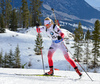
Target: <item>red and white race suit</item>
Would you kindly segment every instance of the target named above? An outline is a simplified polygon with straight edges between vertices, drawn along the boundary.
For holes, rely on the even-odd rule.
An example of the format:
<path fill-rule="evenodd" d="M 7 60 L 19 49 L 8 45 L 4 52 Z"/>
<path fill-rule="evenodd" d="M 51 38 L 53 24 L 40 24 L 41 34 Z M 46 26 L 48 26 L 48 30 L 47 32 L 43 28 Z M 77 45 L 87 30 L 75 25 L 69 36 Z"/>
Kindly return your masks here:
<path fill-rule="evenodd" d="M 43 31 L 46 31 L 47 35 L 48 33 L 50 37 L 51 35 L 52 43 L 49 49 L 48 54 L 48 59 L 49 67 L 52 66 L 53 66 L 53 62 L 52 58 L 54 53 L 57 49 L 60 49 L 62 51 L 65 58 L 71 65 L 74 69 L 76 66 L 75 62 L 71 59 L 68 53 L 67 47 L 65 46 L 63 41 L 64 35 L 64 34 L 59 27 L 59 26 L 56 25 L 54 29 L 52 24 L 52 26 L 49 28 L 47 30 L 45 26 L 41 28 L 37 28 L 37 32 L 39 32 L 39 33 Z M 61 36 L 62 38 L 62 40 L 60 41 L 58 40 L 58 36 Z"/>

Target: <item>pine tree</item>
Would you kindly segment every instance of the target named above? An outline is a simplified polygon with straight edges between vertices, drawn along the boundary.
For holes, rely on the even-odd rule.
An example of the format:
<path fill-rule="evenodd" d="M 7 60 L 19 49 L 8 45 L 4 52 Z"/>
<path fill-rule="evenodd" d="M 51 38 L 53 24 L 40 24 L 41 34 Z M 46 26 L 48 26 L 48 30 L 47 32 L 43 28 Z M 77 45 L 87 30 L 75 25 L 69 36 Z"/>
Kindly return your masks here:
<path fill-rule="evenodd" d="M 1 0 L 1 12 L 4 17 L 5 17 L 5 0 Z"/>
<path fill-rule="evenodd" d="M 15 58 L 13 53 L 12 50 L 10 50 L 8 56 L 8 60 L 9 68 L 13 68 L 15 65 Z"/>
<path fill-rule="evenodd" d="M 8 55 L 5 51 L 5 53 L 3 61 L 3 66 L 4 68 L 8 68 L 9 67 L 8 62 L 9 62 L 8 59 Z"/>
<path fill-rule="evenodd" d="M 91 31 L 87 30 L 85 40 L 86 44 L 85 49 L 84 48 L 85 54 L 86 56 L 84 61 L 85 61 L 88 66 L 89 64 L 89 59 L 91 59 L 90 55 L 91 53 L 89 48 L 91 35 L 90 36 L 90 32 Z M 87 69 L 88 71 L 88 68 Z"/>
<path fill-rule="evenodd" d="M 0 15 L 1 20 L 0 21 L 0 33 L 4 33 L 5 32 L 5 28 L 4 19 L 3 13 L 2 15 Z"/>
<path fill-rule="evenodd" d="M 74 53 L 74 57 L 72 58 L 76 59 L 74 58 L 78 59 L 76 60 L 80 62 L 82 58 L 82 54 L 83 50 L 81 47 L 82 45 L 79 43 L 75 42 L 74 45 L 75 50 Z"/>
<path fill-rule="evenodd" d="M 74 40 L 75 42 L 79 42 L 83 40 L 84 35 L 83 34 L 83 30 L 80 22 L 79 21 L 78 28 L 76 28 L 74 32 L 75 36 Z"/>
<path fill-rule="evenodd" d="M 92 48 L 93 58 L 94 58 L 93 61 L 93 67 L 96 67 L 98 64 L 98 57 L 100 57 L 100 50 L 99 52 L 100 46 L 100 24 L 99 20 L 96 20 L 95 25 L 94 31 L 92 32 L 93 36 L 92 34 L 93 42 L 93 50 Z"/>
<path fill-rule="evenodd" d="M 26 0 L 22 0 L 22 9 L 21 7 L 22 11 L 23 25 L 23 28 L 26 28 L 24 27 L 28 28 L 29 24 L 29 12 L 28 5 Z"/>
<path fill-rule="evenodd" d="M 11 1 L 13 0 L 5 0 L 5 4 L 6 2 L 5 7 L 5 22 L 6 28 L 10 28 L 9 27 L 10 20 L 12 9 Z"/>
<path fill-rule="evenodd" d="M 21 8 L 17 9 L 17 12 L 16 12 L 18 20 L 18 26 L 19 28 L 23 27 L 22 24 L 23 24 L 23 20 L 21 10 Z"/>
<path fill-rule="evenodd" d="M 18 26 L 17 27 L 18 21 L 16 13 L 16 9 L 13 9 L 11 16 L 11 18 L 10 23 L 11 23 L 10 27 L 12 31 L 16 31 Z"/>
<path fill-rule="evenodd" d="M 0 56 L 0 67 L 2 67 L 3 61 L 3 51 L 1 49 Z"/>
<path fill-rule="evenodd" d="M 36 46 L 35 44 L 36 48 L 33 50 L 37 53 L 34 54 L 39 55 L 41 54 L 41 49 L 43 49 L 42 44 L 43 43 L 41 34 L 39 33 L 37 36 L 36 41 L 35 39 Z"/>
<path fill-rule="evenodd" d="M 32 13 L 30 11 L 29 20 L 29 26 L 32 26 Z"/>
<path fill-rule="evenodd" d="M 89 40 L 91 37 L 89 29 L 88 29 L 86 33 L 85 40 Z"/>
<path fill-rule="evenodd" d="M 5 26 L 5 0 L 1 0 L 0 3 L 0 8 L 1 12 L 0 17 L 0 32 L 3 33 L 5 32 L 5 28 L 4 30 Z"/>
<path fill-rule="evenodd" d="M 14 53 L 15 57 L 15 68 L 20 68 L 21 67 L 20 58 L 20 53 L 19 46 L 18 44 L 15 50 L 15 55 Z"/>
<path fill-rule="evenodd" d="M 81 47 L 82 45 L 81 41 L 82 42 L 84 35 L 83 34 L 83 30 L 81 26 L 81 23 L 79 22 L 78 28 L 76 28 L 74 32 L 75 36 L 74 40 L 75 42 L 74 46 L 75 50 L 75 53 L 73 58 L 75 58 L 76 56 L 77 61 L 80 61 L 82 56 L 82 53 L 83 51 Z"/>
<path fill-rule="evenodd" d="M 5 28 L 4 18 L 3 13 L 0 18 L 1 18 L 0 22 L 1 24 L 1 28 Z"/>
<path fill-rule="evenodd" d="M 32 25 L 30 26 L 35 26 L 36 25 L 36 21 L 38 21 L 39 25 L 41 23 L 40 18 L 42 16 L 41 11 L 41 7 L 43 2 L 39 0 L 30 0 L 30 11 L 32 15 Z"/>
<path fill-rule="evenodd" d="M 0 11 L 1 9 L 1 0 L 0 2 Z"/>

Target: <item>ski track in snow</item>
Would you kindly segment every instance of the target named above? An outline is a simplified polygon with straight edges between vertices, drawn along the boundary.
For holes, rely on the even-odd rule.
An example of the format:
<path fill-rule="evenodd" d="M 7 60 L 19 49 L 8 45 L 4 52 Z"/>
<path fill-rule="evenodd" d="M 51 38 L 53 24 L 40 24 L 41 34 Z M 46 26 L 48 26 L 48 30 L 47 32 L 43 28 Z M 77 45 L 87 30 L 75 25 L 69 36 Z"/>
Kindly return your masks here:
<path fill-rule="evenodd" d="M 17 74 L 43 74 L 43 70 L 39 69 L 16 69 L 0 68 L 0 84 L 46 84 L 44 83 L 49 84 L 53 84 L 51 83 L 56 84 L 74 84 L 72 83 L 77 84 L 100 84 L 100 74 L 94 73 L 89 73 L 89 74 L 92 78 L 94 81 L 91 81 L 83 71 L 83 76 L 79 81 L 78 77 L 79 78 L 77 74 L 76 73 L 72 71 L 73 72 L 69 71 L 55 71 L 55 75 L 59 75 L 62 77 L 53 77 L 37 76 L 26 76 L 14 75 Z M 47 69 L 46 71 L 48 71 Z"/>

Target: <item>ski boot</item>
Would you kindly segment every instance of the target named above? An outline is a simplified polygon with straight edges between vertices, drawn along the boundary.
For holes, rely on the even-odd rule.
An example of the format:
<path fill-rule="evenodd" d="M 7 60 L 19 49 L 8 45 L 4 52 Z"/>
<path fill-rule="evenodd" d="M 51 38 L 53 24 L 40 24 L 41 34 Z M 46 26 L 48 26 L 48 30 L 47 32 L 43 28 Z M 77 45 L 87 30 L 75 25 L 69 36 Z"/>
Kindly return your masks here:
<path fill-rule="evenodd" d="M 53 76 L 54 72 L 53 70 L 53 66 L 50 66 L 50 71 L 45 73 L 44 75 L 49 75 Z"/>
<path fill-rule="evenodd" d="M 76 67 L 74 68 L 76 72 L 77 72 L 80 77 L 82 76 L 82 74 L 79 70 L 78 67 Z"/>

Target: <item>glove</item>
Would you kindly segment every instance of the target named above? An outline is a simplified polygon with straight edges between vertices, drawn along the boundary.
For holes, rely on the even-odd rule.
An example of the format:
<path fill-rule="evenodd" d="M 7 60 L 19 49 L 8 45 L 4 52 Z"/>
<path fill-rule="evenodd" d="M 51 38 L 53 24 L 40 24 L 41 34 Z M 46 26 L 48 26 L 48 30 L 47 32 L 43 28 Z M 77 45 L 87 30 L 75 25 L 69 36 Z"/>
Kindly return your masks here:
<path fill-rule="evenodd" d="M 63 38 L 60 36 L 58 36 L 58 40 L 61 40 Z"/>

